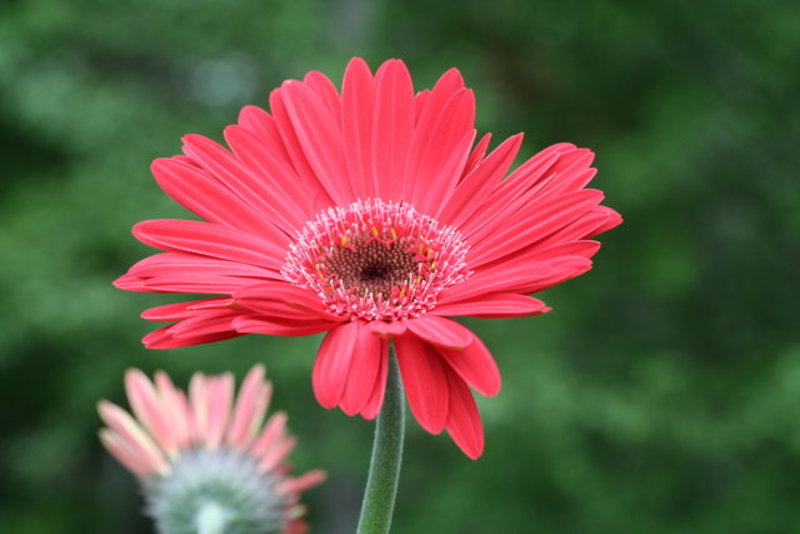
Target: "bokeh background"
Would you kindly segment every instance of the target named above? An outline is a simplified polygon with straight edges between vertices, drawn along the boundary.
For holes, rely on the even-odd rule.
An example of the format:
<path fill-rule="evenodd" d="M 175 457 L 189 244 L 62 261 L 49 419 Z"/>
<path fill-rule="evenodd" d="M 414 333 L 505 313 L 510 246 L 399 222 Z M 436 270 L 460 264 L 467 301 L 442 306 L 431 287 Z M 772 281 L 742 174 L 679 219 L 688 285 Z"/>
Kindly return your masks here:
<path fill-rule="evenodd" d="M 795 1 L 727 0 L 659 2 L 562 0 L 467 2 L 320 0 L 218 2 L 214 0 L 2 0 L 0 13 L 0 532 L 17 534 L 68 533 L 136 534 L 151 532 L 132 478 L 97 443 L 97 398 L 123 402 L 122 375 L 126 368 L 165 369 L 184 385 L 193 370 L 236 372 L 239 379 L 254 362 L 265 361 L 277 390 L 273 405 L 289 411 L 292 429 L 302 440 L 293 460 L 299 470 L 320 466 L 330 471 L 330 481 L 307 495 L 313 532 L 335 534 L 353 532 L 371 444 L 372 424 L 318 407 L 310 388 L 310 369 L 319 338 L 281 339 L 254 336 L 213 345 L 160 352 L 142 349 L 138 339 L 152 326 L 137 317 L 141 310 L 176 298 L 115 291 L 109 282 L 150 251 L 129 235 L 131 225 L 142 219 L 185 215 L 158 188 L 147 171 L 151 159 L 176 153 L 182 133 L 201 133 L 217 139 L 244 104 L 265 105 L 270 88 L 315 68 L 338 80 L 350 56 L 361 55 L 374 66 L 390 56 L 406 59 L 419 88 L 429 87 L 443 70 L 457 65 L 477 94 L 479 128 L 501 138 L 524 130 L 526 155 L 562 140 L 597 150 L 597 183 L 627 222 L 606 236 L 593 272 L 543 294 L 555 311 L 542 317 L 500 321 L 466 321 L 493 349 L 505 378 L 501 395 L 480 401 L 487 434 L 487 451 L 478 463 L 466 459 L 445 436 L 432 437 L 411 422 L 396 517 L 397 533 L 648 533 L 755 534 L 800 532 L 800 283 L 800 184 L 798 174 L 800 139 L 800 5 Z"/>

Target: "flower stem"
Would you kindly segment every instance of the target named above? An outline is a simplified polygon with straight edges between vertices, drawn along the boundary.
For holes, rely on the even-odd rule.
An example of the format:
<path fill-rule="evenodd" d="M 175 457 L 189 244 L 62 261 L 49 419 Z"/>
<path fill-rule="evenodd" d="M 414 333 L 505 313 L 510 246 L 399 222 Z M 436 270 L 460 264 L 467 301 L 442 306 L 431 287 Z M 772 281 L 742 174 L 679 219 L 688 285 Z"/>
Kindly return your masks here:
<path fill-rule="evenodd" d="M 401 465 L 403 445 L 405 412 L 402 388 L 393 346 L 390 346 L 388 378 L 383 406 L 377 419 L 374 442 L 367 483 L 357 530 L 357 534 L 385 534 L 389 532 L 392 518 Z"/>

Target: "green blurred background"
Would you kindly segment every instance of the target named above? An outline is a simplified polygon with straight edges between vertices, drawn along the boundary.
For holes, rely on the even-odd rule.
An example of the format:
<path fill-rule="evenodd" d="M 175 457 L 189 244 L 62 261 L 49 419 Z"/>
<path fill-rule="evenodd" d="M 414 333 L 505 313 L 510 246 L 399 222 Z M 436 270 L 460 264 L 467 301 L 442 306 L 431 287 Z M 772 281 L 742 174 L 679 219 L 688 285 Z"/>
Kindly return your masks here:
<path fill-rule="evenodd" d="M 465 458 L 445 436 L 432 437 L 411 422 L 396 518 L 398 533 L 800 533 L 800 283 L 800 191 L 797 156 L 800 145 L 800 5 L 794 1 L 579 2 L 562 0 L 430 3 L 356 0 L 272 2 L 193 0 L 1 0 L 0 19 L 0 533 L 150 533 L 133 480 L 97 443 L 97 398 L 123 402 L 122 373 L 128 366 L 167 370 L 184 386 L 192 370 L 245 372 L 254 362 L 265 361 L 277 390 L 273 405 L 289 411 L 292 429 L 302 440 L 293 459 L 299 470 L 320 466 L 330 471 L 330 481 L 307 495 L 314 533 L 352 533 L 371 444 L 372 424 L 318 407 L 310 388 L 310 368 L 319 338 L 285 339 L 252 336 L 215 345 L 159 352 L 142 349 L 138 339 L 152 326 L 137 317 L 141 310 L 176 298 L 118 292 L 109 282 L 151 251 L 130 237 L 129 227 L 141 219 L 184 215 L 155 184 L 147 170 L 151 159 L 179 152 L 179 136 L 192 131 L 218 138 L 244 104 L 266 105 L 266 95 L 279 82 L 317 68 L 338 81 L 350 56 L 361 55 L 375 67 L 389 56 L 406 59 L 419 89 L 430 86 L 441 72 L 456 65 L 477 93 L 479 130 L 495 132 L 495 140 L 525 130 L 525 155 L 562 140 L 596 149 L 599 186 L 627 221 L 605 237 L 594 271 L 544 294 L 554 312 L 523 320 L 467 321 L 494 351 L 505 378 L 501 395 L 480 401 L 487 434 L 486 454 L 476 463 Z"/>

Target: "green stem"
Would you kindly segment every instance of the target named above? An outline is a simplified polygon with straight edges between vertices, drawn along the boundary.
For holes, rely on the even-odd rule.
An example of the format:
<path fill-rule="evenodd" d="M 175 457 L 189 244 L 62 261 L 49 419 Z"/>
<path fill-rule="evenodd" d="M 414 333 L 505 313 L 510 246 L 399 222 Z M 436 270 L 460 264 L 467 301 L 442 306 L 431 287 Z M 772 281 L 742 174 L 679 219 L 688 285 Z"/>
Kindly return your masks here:
<path fill-rule="evenodd" d="M 384 402 L 376 423 L 375 436 L 367 483 L 357 530 L 357 534 L 386 534 L 390 529 L 401 466 L 404 432 L 404 422 L 405 412 L 403 398 L 403 392 L 393 347 L 391 345 L 389 357 L 389 368 Z"/>

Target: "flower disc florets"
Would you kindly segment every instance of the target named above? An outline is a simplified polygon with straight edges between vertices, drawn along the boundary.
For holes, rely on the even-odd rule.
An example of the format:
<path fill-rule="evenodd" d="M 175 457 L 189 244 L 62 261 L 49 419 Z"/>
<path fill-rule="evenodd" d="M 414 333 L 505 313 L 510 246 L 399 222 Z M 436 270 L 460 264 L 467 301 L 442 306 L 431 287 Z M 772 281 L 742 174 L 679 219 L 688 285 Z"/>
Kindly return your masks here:
<path fill-rule="evenodd" d="M 439 224 L 435 219 L 419 213 L 408 203 L 367 199 L 357 201 L 346 207 L 329 208 L 307 223 L 288 251 L 282 273 L 286 280 L 317 293 L 331 313 L 351 319 L 392 320 L 419 316 L 435 307 L 439 292 L 467 278 L 470 274 L 465 259 L 469 247 L 455 228 Z"/>
<path fill-rule="evenodd" d="M 284 532 L 286 498 L 276 492 L 276 485 L 281 479 L 268 473 L 259 473 L 256 461 L 247 455 L 234 452 L 223 447 L 216 450 L 197 449 L 183 454 L 171 463 L 169 476 L 164 477 L 158 476 L 143 480 L 148 503 L 147 510 L 156 523 L 159 532 L 167 534 L 194 534 L 200 530 L 198 523 L 212 524 L 218 522 L 225 525 L 225 534 L 263 534 Z"/>

